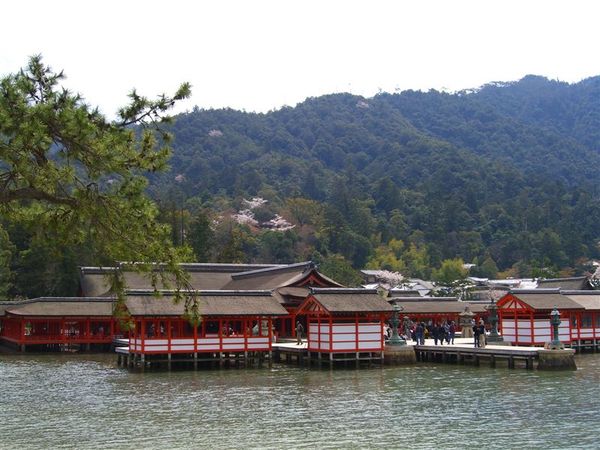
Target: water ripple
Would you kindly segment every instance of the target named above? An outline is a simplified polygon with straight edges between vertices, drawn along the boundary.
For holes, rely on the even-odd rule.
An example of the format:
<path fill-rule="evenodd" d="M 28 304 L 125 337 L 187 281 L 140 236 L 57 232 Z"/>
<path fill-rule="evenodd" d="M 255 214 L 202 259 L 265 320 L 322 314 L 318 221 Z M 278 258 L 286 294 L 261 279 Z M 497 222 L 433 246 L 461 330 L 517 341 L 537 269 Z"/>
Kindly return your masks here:
<path fill-rule="evenodd" d="M 20 356 L 0 358 L 0 449 L 55 448 L 59 449 L 168 448 L 232 448 L 236 447 L 268 449 L 293 448 L 454 448 L 475 445 L 487 448 L 598 448 L 600 442 L 596 435 L 597 418 L 600 414 L 600 357 L 596 355 L 579 356 L 577 372 L 553 373 L 495 368 L 426 364 L 412 367 L 348 370 L 317 370 L 277 365 L 273 368 L 182 372 L 129 373 L 115 367 L 113 355 L 62 355 Z"/>

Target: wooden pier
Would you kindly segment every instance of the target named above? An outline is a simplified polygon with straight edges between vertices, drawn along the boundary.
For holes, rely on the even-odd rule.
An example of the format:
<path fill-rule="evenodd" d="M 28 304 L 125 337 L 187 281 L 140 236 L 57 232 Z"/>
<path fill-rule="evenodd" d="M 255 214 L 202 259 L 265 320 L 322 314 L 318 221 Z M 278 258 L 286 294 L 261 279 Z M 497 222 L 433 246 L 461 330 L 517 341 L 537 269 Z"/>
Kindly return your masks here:
<path fill-rule="evenodd" d="M 271 352 L 258 352 L 251 351 L 241 352 L 237 351 L 223 352 L 182 353 L 166 354 L 141 354 L 129 351 L 128 340 L 124 340 L 115 340 L 114 344 L 117 357 L 117 362 L 118 366 L 132 370 L 159 369 L 166 369 L 170 370 L 174 368 L 198 369 L 205 367 L 211 368 L 234 367 L 248 367 L 256 365 L 261 366 L 265 362 L 270 365 L 273 359 Z"/>
<path fill-rule="evenodd" d="M 377 363 L 379 364 L 383 362 L 383 352 L 334 352 L 330 353 L 314 352 L 308 350 L 306 340 L 303 344 L 298 345 L 294 342 L 273 343 L 273 357 L 274 361 L 302 365 L 315 365 L 320 366 L 327 363 L 331 366 L 338 363 L 354 363 L 357 365 L 367 363 Z"/>
<path fill-rule="evenodd" d="M 488 345 L 484 348 L 475 347 L 467 344 L 458 344 L 454 345 L 414 345 L 417 360 L 423 362 L 434 362 L 457 363 L 459 364 L 470 363 L 476 366 L 480 365 L 482 361 L 486 361 L 490 367 L 496 367 L 497 361 L 506 361 L 508 368 L 515 368 L 519 365 L 527 369 L 533 369 L 539 358 L 539 348 L 531 347 L 516 347 L 496 345 Z"/>

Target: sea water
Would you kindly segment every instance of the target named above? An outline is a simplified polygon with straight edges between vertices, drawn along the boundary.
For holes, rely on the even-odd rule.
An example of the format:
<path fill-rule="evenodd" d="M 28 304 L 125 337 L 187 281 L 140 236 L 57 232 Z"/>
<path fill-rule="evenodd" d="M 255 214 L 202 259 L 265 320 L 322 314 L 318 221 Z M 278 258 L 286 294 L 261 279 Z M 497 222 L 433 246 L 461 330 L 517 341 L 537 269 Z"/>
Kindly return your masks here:
<path fill-rule="evenodd" d="M 418 364 L 414 366 L 328 369 L 306 368 L 277 364 L 260 368 L 134 373 L 117 367 L 115 355 L 0 355 L 0 449 L 52 448 L 101 449 L 106 448 L 274 448 L 403 448 L 600 448 L 600 355 L 589 354 L 575 357 L 579 370 L 571 372 L 541 372 L 534 370 L 480 367 L 444 364 Z"/>

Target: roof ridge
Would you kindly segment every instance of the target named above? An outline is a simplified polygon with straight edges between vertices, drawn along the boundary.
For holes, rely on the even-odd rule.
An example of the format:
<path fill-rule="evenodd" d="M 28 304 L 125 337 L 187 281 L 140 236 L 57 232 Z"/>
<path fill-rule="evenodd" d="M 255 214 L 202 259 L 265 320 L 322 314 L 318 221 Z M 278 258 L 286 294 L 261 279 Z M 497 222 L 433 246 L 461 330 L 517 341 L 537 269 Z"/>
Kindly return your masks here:
<path fill-rule="evenodd" d="M 554 293 L 561 294 L 561 289 L 559 288 L 537 288 L 535 289 L 512 289 L 508 292 L 510 293 L 527 294 L 545 294 Z"/>
<path fill-rule="evenodd" d="M 591 290 L 561 290 L 560 293 L 564 295 L 600 295 L 600 291 L 598 290 L 593 290 L 589 289 Z"/>
<path fill-rule="evenodd" d="M 310 292 L 317 294 L 323 293 L 328 294 L 326 293 L 334 294 L 341 293 L 339 294 L 346 293 L 359 293 L 378 294 L 377 289 L 361 288 L 332 287 L 328 288 L 324 288 L 310 287 Z"/>
<path fill-rule="evenodd" d="M 267 274 L 275 272 L 284 272 L 288 270 L 303 267 L 311 268 L 316 267 L 313 261 L 306 261 L 305 262 L 295 263 L 286 265 L 282 265 L 274 267 L 270 267 L 247 271 L 232 274 L 232 279 L 239 279 L 249 277 L 256 275 Z"/>
<path fill-rule="evenodd" d="M 184 292 L 189 293 L 193 293 L 199 296 L 266 296 L 272 296 L 272 290 L 190 290 Z M 161 290 L 147 289 L 129 289 L 125 291 L 127 295 L 131 295 L 146 296 L 158 294 L 164 295 L 175 294 L 174 290 L 165 289 Z"/>
<path fill-rule="evenodd" d="M 256 270 L 270 269 L 274 268 L 285 267 L 285 265 L 277 264 L 246 264 L 224 263 L 182 263 L 179 265 L 189 272 L 223 272 L 227 273 L 232 272 L 245 272 L 250 271 L 247 269 Z M 82 273 L 93 274 L 99 274 L 108 273 L 117 270 L 119 267 L 111 266 L 81 266 L 79 268 Z M 164 264 L 157 264 L 153 267 L 157 268 L 164 267 Z"/>

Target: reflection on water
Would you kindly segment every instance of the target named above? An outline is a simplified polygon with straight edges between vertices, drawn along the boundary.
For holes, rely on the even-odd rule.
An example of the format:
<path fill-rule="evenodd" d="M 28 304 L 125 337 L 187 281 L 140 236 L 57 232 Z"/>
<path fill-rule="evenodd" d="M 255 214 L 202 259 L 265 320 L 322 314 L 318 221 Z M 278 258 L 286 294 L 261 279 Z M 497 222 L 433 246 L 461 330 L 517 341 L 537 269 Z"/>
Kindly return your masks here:
<path fill-rule="evenodd" d="M 0 448 L 335 448 L 458 448 L 476 445 L 482 448 L 548 448 L 600 447 L 596 429 L 600 412 L 600 355 L 577 356 L 578 371 L 557 373 L 450 365 L 423 365 L 395 368 L 348 370 L 320 370 L 277 365 L 272 368 L 173 372 L 130 373 L 116 367 L 114 355 L 17 355 L 0 355 Z"/>

